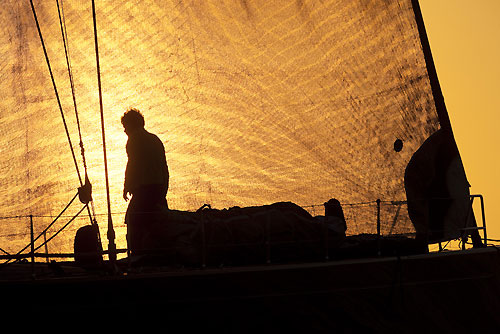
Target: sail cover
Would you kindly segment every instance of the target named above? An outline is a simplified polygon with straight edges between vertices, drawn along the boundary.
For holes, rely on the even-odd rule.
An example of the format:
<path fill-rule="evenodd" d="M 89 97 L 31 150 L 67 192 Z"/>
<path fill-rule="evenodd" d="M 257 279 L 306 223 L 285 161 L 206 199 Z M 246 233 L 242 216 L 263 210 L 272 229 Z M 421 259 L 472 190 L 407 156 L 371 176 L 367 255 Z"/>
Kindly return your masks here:
<path fill-rule="evenodd" d="M 412 156 L 427 138 L 441 128 L 414 10 L 414 0 L 347 0 L 297 1 L 233 0 L 214 1 L 150 0 L 95 1 L 112 212 L 119 247 L 126 245 L 123 218 L 127 203 L 122 198 L 126 138 L 120 122 L 121 115 L 130 107 L 138 108 L 145 116 L 146 128 L 160 137 L 165 145 L 170 174 L 169 207 L 180 210 L 194 210 L 206 203 L 216 208 L 267 204 L 280 201 L 290 201 L 306 208 L 313 214 L 321 214 L 322 203 L 335 197 L 344 205 L 349 233 L 374 233 L 378 214 L 375 200 L 381 199 L 381 228 L 383 234 L 415 232 L 407 213 L 404 180 L 405 169 Z M 26 1 L 4 0 L 0 9 L 2 24 L 0 38 L 1 79 L 0 84 L 0 177 L 1 246 L 12 252 L 29 239 L 29 215 L 34 215 L 35 230 L 41 231 L 71 200 L 80 184 L 30 3 Z M 77 130 L 80 125 L 89 177 L 93 185 L 93 207 L 102 231 L 106 228 L 106 194 L 91 1 L 35 1 L 33 2 L 82 180 L 84 171 Z M 75 228 L 89 222 L 84 213 L 54 241 L 53 251 L 71 249 Z M 82 206 L 75 202 L 48 233 L 56 232 Z M 75 112 L 63 36 L 66 40 L 77 108 Z"/>

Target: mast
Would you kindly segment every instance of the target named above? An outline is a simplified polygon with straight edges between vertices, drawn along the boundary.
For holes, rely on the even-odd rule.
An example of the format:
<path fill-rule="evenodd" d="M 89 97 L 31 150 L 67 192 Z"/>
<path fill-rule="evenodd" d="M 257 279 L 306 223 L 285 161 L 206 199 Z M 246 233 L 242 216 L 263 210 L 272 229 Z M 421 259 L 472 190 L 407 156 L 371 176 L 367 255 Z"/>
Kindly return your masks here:
<path fill-rule="evenodd" d="M 438 78 L 429 43 L 420 7 L 418 0 L 411 0 L 420 40 L 424 55 L 426 66 L 430 81 L 433 96 L 440 124 L 442 128 L 452 133 L 451 124 Z"/>
<path fill-rule="evenodd" d="M 101 122 L 102 138 L 103 144 L 104 164 L 105 170 L 106 190 L 107 200 L 108 222 L 108 228 L 107 233 L 108 243 L 109 259 L 111 264 L 114 265 L 116 258 L 116 253 L 115 234 L 112 220 L 110 200 L 109 177 L 107 162 L 106 142 L 105 137 L 105 131 L 104 118 L 102 96 L 100 69 L 98 46 L 97 28 L 96 19 L 95 2 L 92 0 L 92 10 L 94 30 L 95 50 L 96 56 L 97 72 L 99 95 L 100 110 Z"/>

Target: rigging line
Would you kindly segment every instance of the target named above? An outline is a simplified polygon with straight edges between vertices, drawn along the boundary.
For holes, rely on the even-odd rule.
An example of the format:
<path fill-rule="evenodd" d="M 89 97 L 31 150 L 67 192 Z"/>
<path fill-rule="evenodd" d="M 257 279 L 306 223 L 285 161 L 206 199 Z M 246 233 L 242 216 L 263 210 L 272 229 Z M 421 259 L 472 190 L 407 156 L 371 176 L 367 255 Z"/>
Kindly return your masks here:
<path fill-rule="evenodd" d="M 96 57 L 97 77 L 98 81 L 99 97 L 102 133 L 103 146 L 104 162 L 105 171 L 106 191 L 107 198 L 108 220 L 108 228 L 107 232 L 109 256 L 110 262 L 114 265 L 116 258 L 116 254 L 115 233 L 113 227 L 111 211 L 110 198 L 109 178 L 107 162 L 106 144 L 105 135 L 104 117 L 103 106 L 102 92 L 99 57 L 98 45 L 97 26 L 97 22 L 95 6 L 95 2 L 96 1 L 92 0 L 92 11 L 94 31 L 95 53 Z"/>
<path fill-rule="evenodd" d="M 12 255 L 3 249 L 1 248 L 0 248 L 0 251 L 6 254 L 7 255 Z"/>
<path fill-rule="evenodd" d="M 55 81 L 52 70 L 47 52 L 42 34 L 39 23 L 33 3 L 33 0 L 30 0 L 31 7 L 40 39 L 44 53 L 44 54 L 50 75 L 54 90 L 58 105 L 62 118 L 67 137 L 70 148 L 80 183 L 82 186 L 82 182 L 80 172 L 74 151 L 69 132 L 63 110 Z"/>
<path fill-rule="evenodd" d="M 76 215 L 71 218 L 64 226 L 48 239 L 43 243 L 34 249 L 35 251 L 42 247 L 53 239 L 61 232 L 71 223 L 81 214 L 86 207 L 88 207 L 88 204 L 85 204 L 79 211 Z"/>
<path fill-rule="evenodd" d="M 34 242 L 38 240 L 49 228 L 53 226 L 53 225 L 62 215 L 69 207 L 78 195 L 78 192 L 70 201 L 66 206 L 52 222 L 32 241 Z M 20 254 L 29 247 L 32 243 L 31 242 L 26 245 L 26 246 L 16 253 L 16 255 L 19 255 Z M 9 261 L 5 262 L 8 263 Z"/>
<path fill-rule="evenodd" d="M 62 37 L 65 53 L 67 67 L 71 90 L 77 125 L 80 143 L 81 152 L 83 161 L 84 168 L 86 169 L 86 162 L 84 152 L 83 142 L 82 137 L 78 111 L 77 106 L 76 97 L 73 78 L 72 72 L 72 68 L 70 63 L 69 46 L 66 27 L 65 22 L 63 5 L 61 0 L 61 7 L 59 4 L 59 0 L 56 0 Z"/>
<path fill-rule="evenodd" d="M 81 131 L 79 116 L 77 106 L 76 97 L 73 78 L 71 64 L 70 65 L 69 45 L 67 35 L 67 31 L 65 23 L 64 14 L 63 4 L 61 0 L 61 6 L 59 6 L 59 0 L 56 0 L 57 7 L 61 32 L 65 53 L 65 55 L 69 78 L 75 114 L 79 137 L 80 142 L 79 143 L 81 151 L 82 160 L 86 178 L 88 177 L 86 160 L 84 152 L 84 148 Z M 95 220 L 95 211 L 93 201 L 91 201 L 92 214 L 89 208 L 87 208 L 90 221 L 91 224 L 93 224 Z M 83 186 L 82 181 L 79 174 L 80 185 Z"/>
<path fill-rule="evenodd" d="M 78 195 L 78 193 L 77 193 L 56 218 L 32 241 L 34 242 L 38 240 L 41 236 L 49 230 L 62 215 L 65 211 L 72 203 Z M 25 249 L 30 246 L 28 244 Z M 24 249 L 21 251 L 22 252 Z"/>

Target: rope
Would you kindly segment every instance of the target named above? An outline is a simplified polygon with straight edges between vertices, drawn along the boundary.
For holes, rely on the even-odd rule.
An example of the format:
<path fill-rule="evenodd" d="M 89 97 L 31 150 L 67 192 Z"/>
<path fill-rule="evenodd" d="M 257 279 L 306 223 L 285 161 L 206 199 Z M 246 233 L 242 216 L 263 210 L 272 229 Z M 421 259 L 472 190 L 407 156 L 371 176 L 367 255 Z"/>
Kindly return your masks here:
<path fill-rule="evenodd" d="M 66 224 L 53 235 L 48 239 L 45 241 L 40 245 L 34 249 L 35 251 L 44 246 L 53 239 L 61 232 L 80 215 L 83 210 L 88 207 L 88 204 L 85 204 Z M 14 257 L 20 255 L 25 249 L 32 245 L 31 241 L 30 244 L 29 244 L 16 254 Z M 0 265 L 0 269 L 3 269 L 2 268 L 10 263 L 11 259 L 8 260 Z M 65 208 L 63 211 L 67 209 L 74 200 L 77 197 L 75 196 Z M 44 233 L 43 231 L 37 238 L 33 240 L 33 243 Z M 61 211 L 61 213 L 54 221 L 51 225 L 59 218 L 62 213 Z M 45 232 L 48 228 L 48 226 L 45 230 Z"/>
<path fill-rule="evenodd" d="M 108 245 L 108 250 L 112 251 L 116 250 L 115 237 L 115 233 L 113 227 L 111 211 L 111 207 L 110 192 L 107 159 L 104 118 L 103 104 L 99 58 L 98 42 L 97 27 L 97 22 L 95 6 L 95 2 L 96 1 L 92 0 L 92 10 L 94 33 L 95 50 L 96 60 L 97 73 L 99 96 L 100 109 L 101 123 L 102 137 L 103 143 L 104 163 L 105 171 L 106 191 L 107 199 L 108 221 L 107 231 Z M 116 254 L 110 253 L 109 259 L 113 264 L 116 259 Z"/>
<path fill-rule="evenodd" d="M 7 255 L 11 255 L 11 254 L 4 250 L 5 249 L 0 248 L 0 251 Z"/>
<path fill-rule="evenodd" d="M 47 232 L 49 228 L 53 226 L 54 224 L 62 215 L 72 203 L 78 195 L 78 192 L 70 201 L 66 206 L 52 222 L 32 241 L 34 242 L 38 240 L 43 234 Z M 29 247 L 30 247 L 32 243 L 31 242 L 26 245 L 26 246 L 16 253 L 16 255 L 19 255 L 20 254 Z M 9 262 L 7 260 L 7 262 L 5 264 Z"/>
<path fill-rule="evenodd" d="M 61 232 L 72 222 L 81 214 L 86 207 L 88 207 L 88 204 L 87 204 L 83 206 L 76 215 L 67 222 L 64 226 L 48 239 L 43 243 L 34 249 L 35 251 L 37 250 L 49 242 L 53 239 Z"/>
<path fill-rule="evenodd" d="M 79 145 L 80 145 L 83 164 L 85 171 L 87 170 L 86 159 L 85 160 L 84 148 L 81 131 L 79 116 L 77 106 L 76 97 L 73 78 L 72 72 L 72 68 L 70 63 L 69 46 L 65 21 L 64 13 L 63 4 L 62 0 L 61 1 L 61 6 L 59 6 L 59 0 L 56 0 L 58 12 L 62 38 L 65 52 L 66 61 L 71 89 L 72 97 L 74 108 L 79 137 Z M 81 178 L 79 183 L 82 183 Z"/>
<path fill-rule="evenodd" d="M 71 89 L 72 97 L 74 108 L 78 132 L 79 138 L 79 142 L 85 175 L 86 181 L 88 178 L 88 172 L 85 155 L 85 151 L 83 143 L 80 123 L 78 111 L 77 106 L 76 97 L 73 78 L 69 52 L 69 46 L 66 27 L 64 14 L 63 1 L 61 0 L 61 6 L 59 6 L 59 0 L 56 0 L 57 7 L 61 32 L 65 53 L 66 62 Z M 93 201 L 91 201 L 92 214 L 90 208 L 87 207 L 89 218 L 91 224 L 96 224 L 96 219 L 95 210 Z M 80 182 L 80 186 L 83 186 L 82 180 L 79 173 L 78 176 Z"/>
<path fill-rule="evenodd" d="M 72 203 L 74 201 L 78 194 L 76 194 L 72 199 L 61 212 L 43 231 L 34 239 L 34 243 L 36 241 L 50 229 L 61 216 Z M 30 246 L 31 243 L 30 242 L 22 251 L 21 249 L 21 253 L 23 251 Z"/>
<path fill-rule="evenodd" d="M 36 258 L 74 258 L 76 254 L 72 253 L 34 253 L 33 256 Z M 104 255 L 109 254 L 109 251 L 105 250 L 104 251 L 94 252 L 86 252 L 81 254 L 90 255 L 100 254 Z M 18 260 L 20 260 L 33 257 L 32 254 L 21 254 L 14 257 Z M 0 260 L 6 259 L 10 259 L 13 255 L 0 255 Z M 118 249 L 114 252 L 119 253 L 126 253 L 128 249 Z M 1 264 L 0 267 L 1 269 Z"/>
<path fill-rule="evenodd" d="M 31 7 L 34 18 L 37 28 L 39 36 L 42 46 L 45 58 L 48 68 L 53 86 L 56 98 L 61 115 L 66 133 L 66 134 L 72 155 L 77 173 L 81 183 L 81 179 L 80 172 L 74 151 L 66 121 L 61 103 L 58 92 L 54 77 L 45 45 L 34 5 L 32 0 L 30 0 Z"/>
<path fill-rule="evenodd" d="M 487 238 L 487 241 L 496 242 L 500 242 L 500 240 L 496 239 L 493 239 Z"/>

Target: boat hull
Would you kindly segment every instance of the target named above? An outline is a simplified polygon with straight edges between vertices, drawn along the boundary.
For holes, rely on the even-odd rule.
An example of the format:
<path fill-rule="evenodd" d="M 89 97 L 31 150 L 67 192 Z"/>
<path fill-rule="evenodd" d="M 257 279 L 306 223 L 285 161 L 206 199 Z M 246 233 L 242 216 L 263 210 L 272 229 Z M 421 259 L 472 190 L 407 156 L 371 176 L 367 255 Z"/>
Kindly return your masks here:
<path fill-rule="evenodd" d="M 302 329 L 348 333 L 353 331 L 415 333 L 441 331 L 459 333 L 469 330 L 490 330 L 500 325 L 497 315 L 500 303 L 500 256 L 495 247 L 398 257 L 386 257 L 311 263 L 204 269 L 166 268 L 126 274 L 0 282 L 4 303 L 12 309 L 29 306 L 33 314 L 62 315 L 77 317 L 86 314 L 112 315 L 112 319 L 126 319 L 127 323 L 151 324 L 162 323 L 169 328 L 198 329 L 225 329 L 231 331 L 293 330 Z"/>

